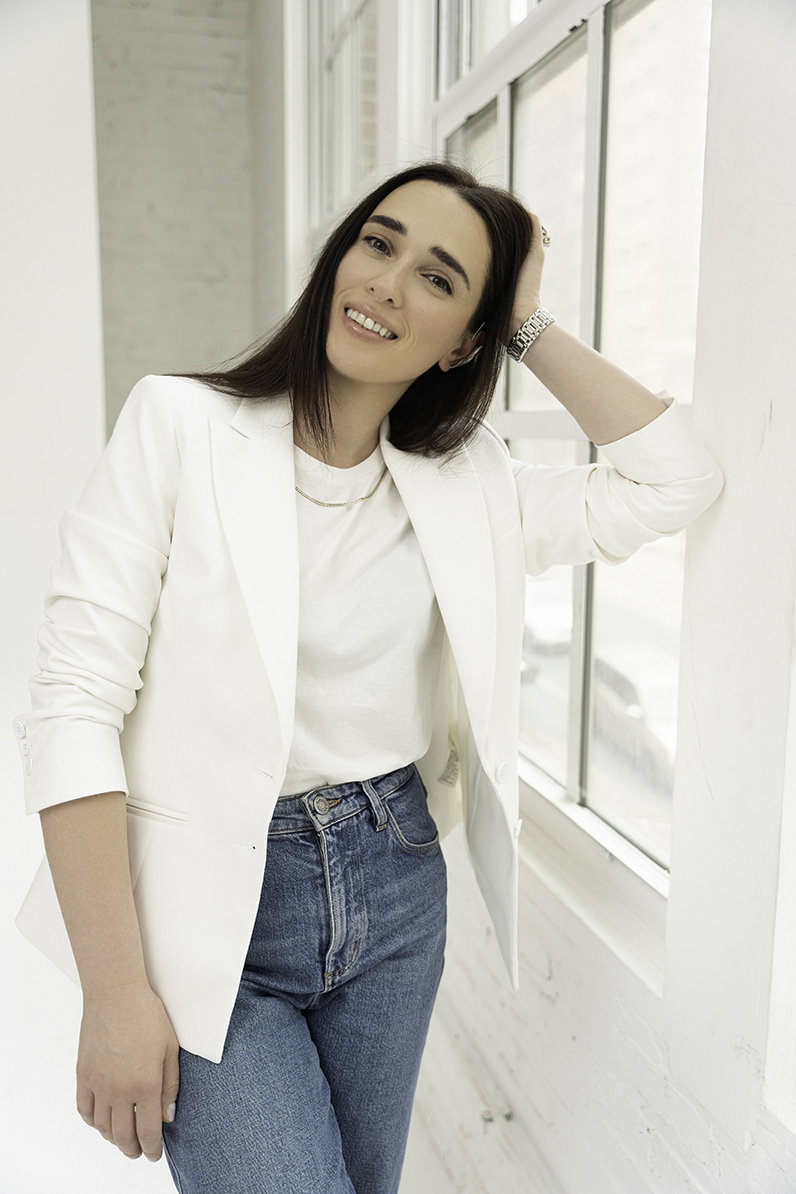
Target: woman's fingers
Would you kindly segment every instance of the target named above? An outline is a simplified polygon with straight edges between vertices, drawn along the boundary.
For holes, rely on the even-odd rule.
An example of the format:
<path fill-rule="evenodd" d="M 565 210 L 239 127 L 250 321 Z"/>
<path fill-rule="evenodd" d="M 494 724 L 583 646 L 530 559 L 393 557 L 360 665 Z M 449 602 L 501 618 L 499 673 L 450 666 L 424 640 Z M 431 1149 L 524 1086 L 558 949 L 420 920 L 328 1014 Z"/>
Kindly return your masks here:
<path fill-rule="evenodd" d="M 521 268 L 515 295 L 512 324 L 515 333 L 540 305 L 540 294 L 542 274 L 544 262 L 544 251 L 542 240 L 541 224 L 538 216 L 530 212 L 532 227 L 531 247 Z"/>
<path fill-rule="evenodd" d="M 150 1097 L 143 1101 L 136 1104 L 135 1113 L 135 1121 L 137 1140 L 140 1144 L 140 1150 L 148 1160 L 154 1162 L 160 1159 L 162 1152 L 160 1089 Z"/>
<path fill-rule="evenodd" d="M 133 1105 L 128 1102 L 124 1102 L 114 1106 L 112 1110 L 112 1141 L 124 1155 L 131 1159 L 135 1159 L 141 1155 L 142 1150 L 137 1133 L 137 1118 Z"/>
<path fill-rule="evenodd" d="M 162 1003 L 149 987 L 134 986 L 85 999 L 77 1066 L 77 1106 L 82 1119 L 132 1159 L 144 1155 L 155 1162 L 162 1156 L 161 1124 L 170 1104 L 175 1102 L 179 1085 L 178 1042 Z"/>
<path fill-rule="evenodd" d="M 78 1113 L 87 1125 L 94 1127 L 94 1112 L 95 1102 L 93 1090 L 78 1079 L 76 1095 L 76 1105 Z"/>
<path fill-rule="evenodd" d="M 179 1047 L 175 1036 L 166 1053 L 163 1071 L 163 1083 L 161 1095 L 161 1104 L 162 1120 L 166 1122 L 172 1122 L 176 1112 L 176 1104 L 179 1088 Z"/>

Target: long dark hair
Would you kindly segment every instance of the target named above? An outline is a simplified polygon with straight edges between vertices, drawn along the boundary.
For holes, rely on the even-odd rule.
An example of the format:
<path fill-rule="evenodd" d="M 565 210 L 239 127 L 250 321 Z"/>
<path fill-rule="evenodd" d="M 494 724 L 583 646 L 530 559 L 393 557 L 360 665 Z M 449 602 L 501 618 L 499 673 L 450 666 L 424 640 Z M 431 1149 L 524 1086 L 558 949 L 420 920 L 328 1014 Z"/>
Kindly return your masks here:
<path fill-rule="evenodd" d="M 221 392 L 255 401 L 289 393 L 295 419 L 304 437 L 324 450 L 332 444 L 333 434 L 327 375 L 326 341 L 336 276 L 341 260 L 355 242 L 364 223 L 386 196 L 411 181 L 427 180 L 452 189 L 479 214 L 487 230 L 492 258 L 481 298 L 468 327 L 471 333 L 484 324 L 482 351 L 466 366 L 445 372 L 435 364 L 411 383 L 390 412 L 390 439 L 395 448 L 431 456 L 452 455 L 469 438 L 488 411 L 498 379 L 505 345 L 508 341 L 513 299 L 521 266 L 531 246 L 532 225 L 529 213 L 508 191 L 480 184 L 470 172 L 451 163 L 425 162 L 403 170 L 384 181 L 355 206 L 328 237 L 301 297 L 272 335 L 228 368 L 183 376 L 192 377 Z"/>

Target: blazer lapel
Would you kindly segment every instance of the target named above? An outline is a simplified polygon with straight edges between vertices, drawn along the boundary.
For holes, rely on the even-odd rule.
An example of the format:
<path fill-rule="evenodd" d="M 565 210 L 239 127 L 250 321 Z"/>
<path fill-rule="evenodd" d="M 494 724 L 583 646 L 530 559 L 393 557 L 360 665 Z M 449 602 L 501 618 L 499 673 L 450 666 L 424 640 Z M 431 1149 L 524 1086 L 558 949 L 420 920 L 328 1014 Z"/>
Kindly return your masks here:
<path fill-rule="evenodd" d="M 382 453 L 412 523 L 431 578 L 456 663 L 471 724 L 480 745 L 485 741 L 492 703 L 496 646 L 496 612 L 495 575 L 488 516 L 479 479 L 467 449 L 463 449 L 450 464 L 395 449 L 389 441 L 389 418 L 382 423 L 380 436 Z"/>
<path fill-rule="evenodd" d="M 294 484 L 292 413 L 288 398 L 277 398 L 258 403 L 243 400 L 229 425 L 211 420 L 212 464 L 219 513 L 237 577 L 276 702 L 286 762 L 293 734 L 297 657 L 299 594 L 299 563 Z"/>

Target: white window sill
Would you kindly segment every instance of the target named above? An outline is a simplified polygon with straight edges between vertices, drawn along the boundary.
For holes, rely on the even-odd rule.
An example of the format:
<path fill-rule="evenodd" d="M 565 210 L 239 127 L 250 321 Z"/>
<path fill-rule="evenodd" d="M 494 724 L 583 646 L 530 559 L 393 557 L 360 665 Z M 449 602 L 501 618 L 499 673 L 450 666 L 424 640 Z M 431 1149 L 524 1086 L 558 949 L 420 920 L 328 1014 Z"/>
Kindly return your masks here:
<path fill-rule="evenodd" d="M 544 885 L 616 954 L 659 999 L 663 996 L 666 910 L 670 875 L 587 808 L 578 805 L 568 798 L 562 788 L 523 757 L 519 757 L 520 813 L 524 823 L 519 844 L 520 863 L 530 869 Z"/>

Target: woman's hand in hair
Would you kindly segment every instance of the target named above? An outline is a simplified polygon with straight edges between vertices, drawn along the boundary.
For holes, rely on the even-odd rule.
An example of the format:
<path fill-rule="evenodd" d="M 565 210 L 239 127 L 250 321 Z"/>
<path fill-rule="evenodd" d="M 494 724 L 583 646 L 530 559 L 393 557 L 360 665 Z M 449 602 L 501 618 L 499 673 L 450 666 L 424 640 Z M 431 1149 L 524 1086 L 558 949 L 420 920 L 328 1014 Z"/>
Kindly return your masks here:
<path fill-rule="evenodd" d="M 161 1122 L 173 1119 L 179 1083 L 178 1041 L 161 1001 L 146 983 L 134 983 L 85 998 L 77 1062 L 77 1108 L 84 1121 L 132 1160 L 144 1154 L 151 1162 L 161 1158 Z"/>
<path fill-rule="evenodd" d="M 516 290 L 512 316 L 511 335 L 513 336 L 541 304 L 540 295 L 542 274 L 545 256 L 542 241 L 541 223 L 538 217 L 531 212 L 532 228 L 532 241 L 530 250 L 521 269 Z"/>

